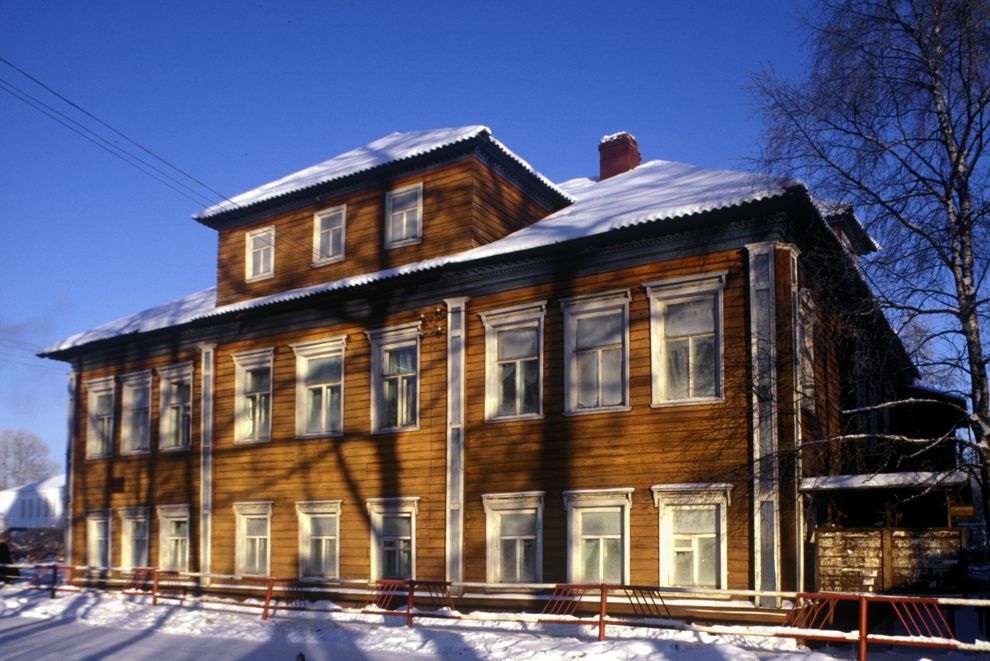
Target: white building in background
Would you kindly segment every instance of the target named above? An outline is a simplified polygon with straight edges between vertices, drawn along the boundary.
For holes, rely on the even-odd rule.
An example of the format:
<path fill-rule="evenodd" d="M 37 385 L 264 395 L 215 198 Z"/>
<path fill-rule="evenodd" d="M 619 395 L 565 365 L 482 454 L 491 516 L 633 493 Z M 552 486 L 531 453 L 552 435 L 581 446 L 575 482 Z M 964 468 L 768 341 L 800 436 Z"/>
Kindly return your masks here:
<path fill-rule="evenodd" d="M 65 473 L 43 480 L 0 491 L 0 532 L 9 528 L 64 528 Z"/>

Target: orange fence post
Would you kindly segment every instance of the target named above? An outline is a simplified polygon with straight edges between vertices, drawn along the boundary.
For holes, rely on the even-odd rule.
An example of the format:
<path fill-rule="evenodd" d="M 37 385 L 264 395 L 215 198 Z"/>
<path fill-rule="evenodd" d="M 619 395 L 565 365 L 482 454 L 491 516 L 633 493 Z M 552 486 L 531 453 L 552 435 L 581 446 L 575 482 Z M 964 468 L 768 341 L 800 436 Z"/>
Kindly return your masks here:
<path fill-rule="evenodd" d="M 868 602 L 866 596 L 862 595 L 859 598 L 860 605 L 859 614 L 859 629 L 858 652 L 858 661 L 866 661 L 867 656 L 867 638 L 868 634 L 867 621 Z"/>
<path fill-rule="evenodd" d="M 605 640 L 605 620 L 607 596 L 607 586 L 601 583 L 600 588 L 599 624 L 598 640 L 601 642 Z"/>
<path fill-rule="evenodd" d="M 159 587 L 159 568 L 156 567 L 152 569 L 152 586 L 153 606 L 157 606 L 158 601 Z"/>
<path fill-rule="evenodd" d="M 407 627 L 412 628 L 413 626 L 413 617 L 414 597 L 415 585 L 414 581 L 410 580 L 407 583 L 408 588 L 407 597 Z"/>
<path fill-rule="evenodd" d="M 274 578 L 269 577 L 267 581 L 267 587 L 262 619 L 266 621 L 269 617 L 269 611 L 273 592 Z"/>

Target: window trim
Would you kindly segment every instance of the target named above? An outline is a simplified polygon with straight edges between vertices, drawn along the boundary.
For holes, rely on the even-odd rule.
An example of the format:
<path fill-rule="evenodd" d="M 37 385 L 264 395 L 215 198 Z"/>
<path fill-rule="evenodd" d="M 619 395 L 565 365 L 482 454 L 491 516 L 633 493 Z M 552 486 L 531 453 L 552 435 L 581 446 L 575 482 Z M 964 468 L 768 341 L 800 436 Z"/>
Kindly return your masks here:
<path fill-rule="evenodd" d="M 235 539 L 235 575 L 240 576 L 271 576 L 272 529 L 271 524 L 273 501 L 245 501 L 233 503 L 236 530 Z M 266 550 L 265 573 L 261 574 L 254 573 L 250 574 L 245 571 L 247 545 L 246 530 L 246 522 L 248 518 L 265 518 L 267 522 L 266 539 L 267 539 Z"/>
<path fill-rule="evenodd" d="M 410 529 L 411 542 L 410 557 L 410 579 L 416 579 L 416 521 L 418 509 L 419 496 L 407 497 L 372 498 L 366 500 L 366 507 L 370 517 L 370 571 L 372 580 L 377 580 L 381 578 L 381 536 L 382 518 L 386 515 L 409 515 L 411 524 Z"/>
<path fill-rule="evenodd" d="M 290 345 L 296 357 L 295 410 L 295 435 L 296 439 L 338 437 L 343 435 L 344 422 L 345 360 L 346 336 L 338 337 Z M 339 354 L 341 363 L 340 398 L 340 411 L 341 429 L 336 431 L 306 432 L 307 393 L 305 380 L 310 359 L 329 357 Z"/>
<path fill-rule="evenodd" d="M 275 250 L 276 244 L 276 229 L 274 224 L 245 232 L 245 281 L 249 283 L 273 278 L 275 274 L 275 268 L 276 254 Z M 253 256 L 252 240 L 257 237 L 264 234 L 270 234 L 271 266 L 270 271 L 264 272 L 257 274 L 252 274 Z"/>
<path fill-rule="evenodd" d="M 673 540 L 672 515 L 675 507 L 701 507 L 714 505 L 719 507 L 719 565 L 717 589 L 726 589 L 728 577 L 727 542 L 728 508 L 731 503 L 731 492 L 734 486 L 730 483 L 679 483 L 675 484 L 659 484 L 651 487 L 655 507 L 658 509 L 659 525 L 659 582 L 661 586 L 672 586 L 673 564 L 672 560 Z"/>
<path fill-rule="evenodd" d="M 520 419 L 542 419 L 544 414 L 543 403 L 544 371 L 544 322 L 547 301 L 541 301 L 503 308 L 478 314 L 485 328 L 485 420 L 493 422 Z M 538 371 L 537 396 L 537 412 L 508 415 L 499 415 L 498 332 L 505 330 L 522 329 L 535 327 L 537 331 L 537 349 Z"/>
<path fill-rule="evenodd" d="M 175 504 L 173 505 L 160 505 L 156 507 L 159 529 L 158 533 L 159 541 L 159 549 L 158 564 L 161 568 L 164 564 L 164 559 L 169 555 L 168 548 L 168 542 L 169 538 L 166 534 L 166 526 L 168 522 L 179 520 L 185 520 L 187 525 L 186 546 L 186 557 L 182 567 L 176 571 L 183 572 L 188 572 L 191 553 L 191 539 L 192 521 L 190 515 L 190 506 L 186 504 Z"/>
<path fill-rule="evenodd" d="M 159 376 L 159 441 L 158 446 L 160 452 L 177 452 L 191 449 L 193 432 L 193 408 L 195 400 L 194 381 L 194 368 L 192 360 L 184 363 L 159 368 L 156 370 Z M 172 382 L 187 380 L 189 384 L 189 424 L 188 441 L 187 445 L 167 446 L 166 442 L 172 430 L 169 421 L 169 416 L 166 407 L 168 403 L 167 399 L 168 387 Z"/>
<path fill-rule="evenodd" d="M 371 346 L 371 434 L 420 430 L 420 415 L 422 371 L 421 366 L 421 345 L 422 331 L 420 321 L 392 327 L 365 332 Z M 416 352 L 416 403 L 415 420 L 411 423 L 390 427 L 382 427 L 380 419 L 384 410 L 383 359 L 386 350 L 410 345 L 415 342 Z"/>
<path fill-rule="evenodd" d="M 118 515 L 121 520 L 121 558 L 120 565 L 122 569 L 149 567 L 149 559 L 151 539 L 150 520 L 149 516 L 150 508 L 145 506 L 118 508 Z M 132 538 L 128 524 L 132 521 L 144 521 L 146 533 L 143 562 L 132 564 L 128 562 L 132 555 Z"/>
<path fill-rule="evenodd" d="M 812 292 L 807 288 L 801 288 L 798 293 L 797 308 L 797 323 L 795 331 L 795 345 L 797 349 L 797 374 L 798 396 L 802 410 L 813 415 L 817 412 L 817 381 L 815 371 L 815 353 L 814 349 L 817 320 L 816 306 Z"/>
<path fill-rule="evenodd" d="M 540 584 L 543 580 L 543 539 L 544 501 L 545 491 L 529 491 L 525 492 L 482 494 L 481 498 L 486 516 L 486 539 L 487 557 L 486 564 L 487 582 L 511 585 L 516 583 L 501 580 L 500 554 L 499 550 L 500 530 L 500 515 L 506 512 L 533 512 L 536 516 L 536 576 L 533 582 Z"/>
<path fill-rule="evenodd" d="M 238 445 L 245 444 L 267 443 L 271 441 L 272 425 L 274 366 L 274 348 L 266 348 L 235 353 L 230 356 L 235 364 L 234 434 L 234 443 Z M 246 407 L 244 400 L 245 379 L 247 371 L 259 367 L 265 367 L 269 368 L 268 411 L 268 429 L 266 434 L 252 437 L 242 437 L 243 426 Z"/>
<path fill-rule="evenodd" d="M 567 523 L 567 574 L 569 583 L 581 583 L 578 573 L 582 565 L 580 556 L 581 550 L 579 542 L 581 537 L 579 528 L 580 512 L 620 509 L 622 525 L 622 583 L 628 584 L 630 580 L 630 514 L 634 487 L 569 490 L 563 492 Z"/>
<path fill-rule="evenodd" d="M 341 204 L 314 212 L 313 235 L 313 257 L 311 267 L 317 267 L 342 261 L 345 257 L 346 253 L 346 231 L 347 219 L 346 204 Z M 341 213 L 341 251 L 339 255 L 333 255 L 325 257 L 320 254 L 321 221 L 324 218 L 338 213 Z"/>
<path fill-rule="evenodd" d="M 631 411 L 629 387 L 629 341 L 630 319 L 629 310 L 631 295 L 629 290 L 616 291 L 568 298 L 560 302 L 564 318 L 564 375 L 565 403 L 564 415 L 584 415 L 609 412 Z M 582 408 L 578 406 L 578 385 L 576 350 L 576 323 L 578 318 L 586 315 L 590 316 L 606 312 L 616 310 L 621 311 L 623 328 L 622 382 L 623 404 Z"/>
<path fill-rule="evenodd" d="M 85 558 L 86 566 L 99 569 L 110 569 L 113 565 L 113 534 L 112 511 L 108 507 L 107 509 L 87 510 L 84 513 L 86 524 L 86 556 Z M 99 565 L 91 564 L 92 559 L 90 556 L 91 547 L 92 523 L 105 522 L 107 526 L 106 549 L 107 562 L 105 566 Z"/>
<path fill-rule="evenodd" d="M 650 313 L 651 375 L 651 406 L 655 408 L 703 403 L 716 403 L 724 401 L 724 290 L 727 271 L 715 272 L 646 282 L 642 285 L 649 299 Z M 711 397 L 692 397 L 677 399 L 664 399 L 665 388 L 663 308 L 669 301 L 699 299 L 714 297 L 714 319 L 716 374 L 715 382 L 716 394 Z"/>
<path fill-rule="evenodd" d="M 419 182 L 414 184 L 391 190 L 386 193 L 384 224 L 384 248 L 388 249 L 421 243 L 423 239 L 423 183 Z M 415 237 L 397 240 L 393 240 L 391 236 L 391 225 L 392 205 L 394 197 L 411 190 L 418 190 L 417 208 L 418 220 L 418 230 Z"/>
<path fill-rule="evenodd" d="M 151 370 L 145 370 L 120 376 L 121 392 L 121 428 L 120 439 L 121 445 L 120 452 L 121 456 L 146 454 L 150 453 L 150 439 L 151 433 L 153 392 Z M 147 424 L 143 441 L 143 446 L 133 448 L 133 440 L 131 436 L 131 428 L 129 422 L 129 415 L 132 411 L 132 398 L 131 391 L 145 386 L 148 391 L 148 401 Z"/>
<path fill-rule="evenodd" d="M 313 581 L 340 580 L 340 562 L 341 500 L 327 500 L 323 501 L 300 501 L 295 503 L 298 525 L 298 576 L 300 580 Z M 329 516 L 334 515 L 337 520 L 337 532 L 335 540 L 335 547 L 333 576 L 312 575 L 307 572 L 310 556 L 311 526 L 311 517 L 316 516 Z"/>
<path fill-rule="evenodd" d="M 116 382 L 113 375 L 101 378 L 86 380 L 85 383 L 87 391 L 87 418 L 86 459 L 108 458 L 113 456 L 114 452 L 116 425 Z M 100 451 L 94 451 L 94 444 L 96 433 L 95 419 L 93 414 L 95 397 L 107 393 L 111 395 L 109 438 L 100 440 L 105 441 Z"/>

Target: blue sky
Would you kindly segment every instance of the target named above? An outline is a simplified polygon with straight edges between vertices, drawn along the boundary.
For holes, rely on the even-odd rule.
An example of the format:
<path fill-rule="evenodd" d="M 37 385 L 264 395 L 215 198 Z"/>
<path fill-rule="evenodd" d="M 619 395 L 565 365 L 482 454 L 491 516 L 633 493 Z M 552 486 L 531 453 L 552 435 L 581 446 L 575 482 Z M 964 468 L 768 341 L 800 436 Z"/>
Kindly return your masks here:
<path fill-rule="evenodd" d="M 0 54 L 97 116 L 226 195 L 230 196 L 393 132 L 481 123 L 492 127 L 495 136 L 554 181 L 597 173 L 597 140 L 603 135 L 626 129 L 636 136 L 644 158 L 684 161 L 706 166 L 740 169 L 759 144 L 761 125 L 744 90 L 749 74 L 765 65 L 796 74 L 804 58 L 795 14 L 806 0 L 711 0 L 635 2 L 249 2 L 31 2 L 0 0 Z M 57 460 L 64 454 L 66 365 L 32 357 L 38 349 L 71 334 L 212 285 L 215 279 L 215 233 L 190 219 L 202 206 L 138 172 L 0 89 L 0 224 L 6 244 L 0 264 L 0 427 L 21 427 L 41 435 Z M 51 103 L 53 98 L 1 63 L 0 79 Z"/>

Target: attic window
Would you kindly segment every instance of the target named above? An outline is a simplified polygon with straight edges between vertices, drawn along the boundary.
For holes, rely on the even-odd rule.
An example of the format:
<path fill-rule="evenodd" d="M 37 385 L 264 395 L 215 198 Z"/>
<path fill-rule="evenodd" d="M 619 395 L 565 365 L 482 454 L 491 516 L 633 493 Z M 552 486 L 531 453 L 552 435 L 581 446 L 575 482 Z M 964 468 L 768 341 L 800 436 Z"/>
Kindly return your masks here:
<path fill-rule="evenodd" d="M 272 277 L 274 273 L 274 254 L 275 232 L 274 226 L 269 226 L 246 233 L 246 270 L 245 277 L 248 282 Z"/>
<path fill-rule="evenodd" d="M 385 232 L 385 247 L 389 248 L 418 243 L 422 240 L 422 184 L 417 184 L 389 192 L 386 197 Z"/>

